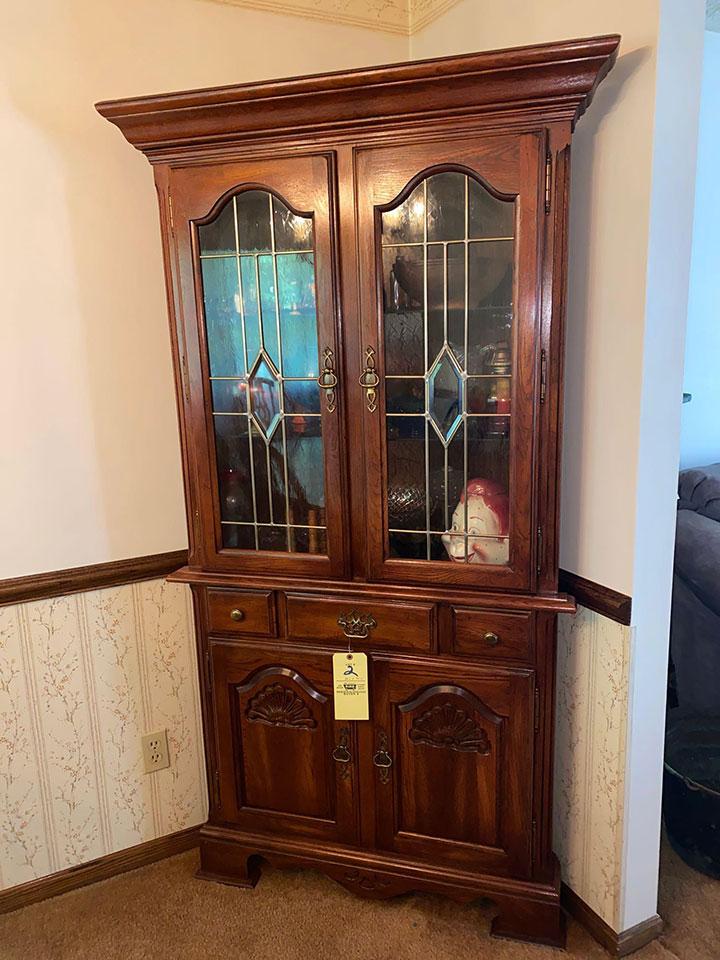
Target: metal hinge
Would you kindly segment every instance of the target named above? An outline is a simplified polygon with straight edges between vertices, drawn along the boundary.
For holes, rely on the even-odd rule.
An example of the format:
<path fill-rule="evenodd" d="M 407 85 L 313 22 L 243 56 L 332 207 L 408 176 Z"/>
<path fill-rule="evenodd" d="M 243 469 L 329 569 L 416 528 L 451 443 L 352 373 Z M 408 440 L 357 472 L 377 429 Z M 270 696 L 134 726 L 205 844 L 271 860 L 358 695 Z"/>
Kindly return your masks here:
<path fill-rule="evenodd" d="M 169 221 L 171 231 L 174 235 L 174 219 L 173 206 L 172 195 L 168 194 Z"/>
<path fill-rule="evenodd" d="M 531 855 L 532 861 L 534 864 L 536 857 L 536 846 L 537 824 L 536 820 L 532 819 L 531 848 Z"/>
<path fill-rule="evenodd" d="M 188 368 L 186 355 L 183 353 L 181 357 L 183 391 L 186 402 L 189 404 L 190 400 L 189 381 Z"/>
<path fill-rule="evenodd" d="M 547 355 L 545 349 L 541 349 L 540 354 L 540 403 L 544 403 L 546 398 L 547 380 Z"/>
<path fill-rule="evenodd" d="M 536 686 L 534 693 L 534 729 L 536 733 L 539 729 L 540 719 L 540 698 L 539 687 Z"/>
<path fill-rule="evenodd" d="M 541 573 L 542 565 L 543 532 L 541 526 L 537 526 L 536 536 L 537 558 L 536 571 L 538 575 Z"/>
<path fill-rule="evenodd" d="M 212 676 L 211 653 L 209 647 L 206 652 L 206 683 L 208 695 L 212 695 L 212 691 L 213 685 Z"/>
<path fill-rule="evenodd" d="M 551 210 L 551 196 L 552 174 L 552 155 L 549 150 L 546 155 L 545 168 L 545 214 L 548 215 Z"/>

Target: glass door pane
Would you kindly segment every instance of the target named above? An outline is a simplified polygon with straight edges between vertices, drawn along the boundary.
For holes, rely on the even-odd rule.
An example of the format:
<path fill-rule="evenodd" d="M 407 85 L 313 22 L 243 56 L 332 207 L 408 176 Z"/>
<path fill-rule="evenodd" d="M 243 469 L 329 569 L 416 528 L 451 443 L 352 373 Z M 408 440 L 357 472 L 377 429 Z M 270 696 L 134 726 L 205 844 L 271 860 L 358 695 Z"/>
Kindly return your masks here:
<path fill-rule="evenodd" d="M 251 189 L 229 198 L 212 221 L 197 227 L 216 461 L 222 547 L 227 548 L 307 554 L 327 554 L 323 437 L 320 388 L 321 379 L 315 285 L 315 245 L 313 217 L 297 215 L 270 191 Z M 335 403 L 326 390 L 326 404 Z"/>
<path fill-rule="evenodd" d="M 437 561 L 446 563 L 506 565 L 510 554 L 510 469 L 514 328 L 515 200 L 499 199 L 469 174 L 453 171 L 434 174 L 422 180 L 404 201 L 381 214 L 387 514 L 390 558 Z"/>

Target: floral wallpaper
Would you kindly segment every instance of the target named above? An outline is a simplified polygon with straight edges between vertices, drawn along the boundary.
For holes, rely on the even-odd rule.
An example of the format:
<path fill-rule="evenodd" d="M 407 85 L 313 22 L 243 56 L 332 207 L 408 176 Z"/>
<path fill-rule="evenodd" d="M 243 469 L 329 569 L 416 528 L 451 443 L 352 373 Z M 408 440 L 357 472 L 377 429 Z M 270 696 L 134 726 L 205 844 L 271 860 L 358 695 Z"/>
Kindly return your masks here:
<path fill-rule="evenodd" d="M 575 617 L 559 616 L 558 645 L 554 828 L 554 844 L 562 866 L 563 879 L 581 898 L 615 930 L 621 930 L 620 906 L 622 860 L 626 726 L 629 686 L 630 629 L 580 606 Z"/>
<path fill-rule="evenodd" d="M 188 587 L 156 580 L 7 607 L 0 609 L 0 890 L 205 821 L 206 795 L 191 599 Z M 554 836 L 566 883 L 608 923 L 619 931 L 626 725 L 630 629 L 580 607 L 575 617 L 559 617 Z M 167 729 L 172 763 L 168 769 L 144 775 L 139 740 L 144 733 L 163 728 Z"/>
<path fill-rule="evenodd" d="M 206 795 L 190 593 L 187 587 L 156 580 L 0 608 L 0 888 L 12 886 L 204 821 L 206 814 Z M 168 769 L 147 775 L 143 773 L 140 739 L 145 732 L 167 728 L 171 763 Z"/>
<path fill-rule="evenodd" d="M 454 5 L 459 0 L 213 0 L 219 2 L 278 13 L 289 14 L 364 27 L 407 35 L 420 29 Z"/>

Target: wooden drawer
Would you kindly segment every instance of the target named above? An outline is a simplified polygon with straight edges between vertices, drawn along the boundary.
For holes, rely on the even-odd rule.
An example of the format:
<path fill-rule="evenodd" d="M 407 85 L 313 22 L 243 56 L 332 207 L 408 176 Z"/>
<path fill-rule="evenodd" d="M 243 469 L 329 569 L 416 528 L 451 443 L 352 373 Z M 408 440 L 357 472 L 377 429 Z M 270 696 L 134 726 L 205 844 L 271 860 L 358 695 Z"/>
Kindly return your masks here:
<path fill-rule="evenodd" d="M 402 601 L 386 602 L 361 598 L 339 599 L 297 594 L 287 594 L 287 633 L 289 638 L 331 643 L 340 649 L 348 644 L 347 632 L 352 634 L 351 642 L 360 647 L 387 647 L 412 650 L 431 651 L 434 632 L 435 606 L 431 603 L 415 603 Z M 371 618 L 375 625 L 364 629 L 362 624 Z M 347 620 L 348 626 L 339 625 L 340 618 Z M 352 621 L 356 614 L 357 622 Z"/>
<path fill-rule="evenodd" d="M 454 632 L 452 649 L 455 654 L 479 656 L 484 658 L 513 659 L 529 660 L 533 653 L 533 644 L 534 614 L 530 612 L 522 612 L 512 613 L 464 607 L 453 607 Z"/>
<path fill-rule="evenodd" d="M 224 633 L 270 637 L 277 636 L 274 597 L 272 591 L 243 591 L 220 589 L 207 589 L 208 628 L 211 633 Z"/>

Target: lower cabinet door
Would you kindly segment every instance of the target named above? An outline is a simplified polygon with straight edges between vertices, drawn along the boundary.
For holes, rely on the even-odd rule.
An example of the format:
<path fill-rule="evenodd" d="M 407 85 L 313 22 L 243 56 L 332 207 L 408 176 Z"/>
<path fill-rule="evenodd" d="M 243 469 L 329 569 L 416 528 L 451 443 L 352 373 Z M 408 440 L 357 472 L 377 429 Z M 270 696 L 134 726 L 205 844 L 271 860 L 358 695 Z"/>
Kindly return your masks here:
<path fill-rule="evenodd" d="M 489 870 L 522 878 L 531 873 L 534 705 L 534 675 L 531 670 L 486 669 L 463 665 L 424 665 L 376 660 L 374 664 L 374 752 L 372 757 L 378 846 L 411 857 L 478 871 Z"/>
<path fill-rule="evenodd" d="M 357 754 L 353 724 L 334 720 L 333 711 L 331 655 L 268 649 L 211 641 L 212 684 L 219 779 L 218 818 L 252 832 L 282 833 L 340 841 L 354 840 L 356 834 Z"/>

